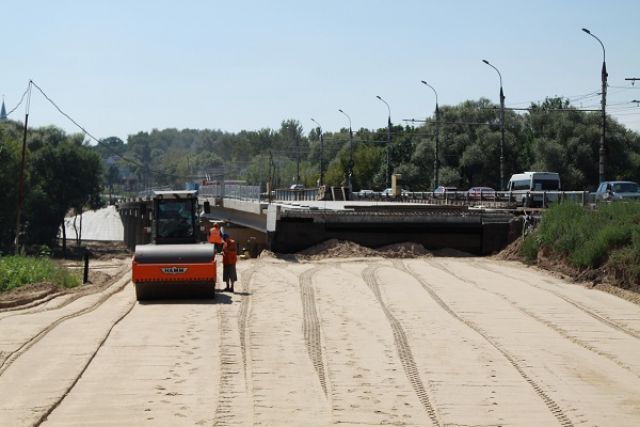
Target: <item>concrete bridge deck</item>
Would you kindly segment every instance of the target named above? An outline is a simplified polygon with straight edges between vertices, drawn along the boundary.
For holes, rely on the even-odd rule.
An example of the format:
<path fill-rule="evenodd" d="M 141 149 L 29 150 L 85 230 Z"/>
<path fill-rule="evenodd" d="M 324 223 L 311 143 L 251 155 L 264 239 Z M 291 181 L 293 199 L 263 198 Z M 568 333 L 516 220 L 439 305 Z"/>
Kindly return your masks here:
<path fill-rule="evenodd" d="M 370 247 L 379 247 L 395 243 L 408 242 L 420 243 L 427 249 L 453 248 L 476 254 L 488 254 L 500 250 L 518 235 L 521 227 L 512 210 L 452 205 L 437 205 L 404 201 L 374 200 L 343 200 L 335 201 L 323 200 L 275 201 L 269 202 L 203 194 L 198 197 L 201 208 L 200 219 L 206 224 L 207 220 L 223 221 L 236 229 L 233 233 L 243 239 L 253 238 L 262 246 L 281 253 L 296 252 L 329 239 L 348 240 Z M 125 241 L 132 248 L 137 244 L 149 242 L 143 228 L 151 225 L 151 199 L 147 197 L 127 201 L 119 207 L 125 226 Z"/>

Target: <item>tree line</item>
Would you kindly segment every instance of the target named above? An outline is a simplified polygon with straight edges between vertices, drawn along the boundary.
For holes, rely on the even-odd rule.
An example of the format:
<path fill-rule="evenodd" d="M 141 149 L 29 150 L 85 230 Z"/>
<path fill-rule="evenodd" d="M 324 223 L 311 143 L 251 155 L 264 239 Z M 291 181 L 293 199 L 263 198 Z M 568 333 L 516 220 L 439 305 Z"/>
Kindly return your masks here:
<path fill-rule="evenodd" d="M 294 119 L 283 120 L 279 129 L 265 129 L 232 133 L 216 130 L 164 129 L 130 135 L 126 143 L 116 138 L 110 138 L 96 148 L 105 159 L 111 159 L 113 172 L 116 181 L 129 177 L 130 189 L 158 186 L 182 187 L 187 180 L 197 181 L 206 175 L 213 176 L 223 170 L 225 178 L 245 180 L 248 184 L 265 186 L 269 180 L 277 189 L 297 183 L 299 169 L 300 183 L 311 188 L 319 183 L 321 158 L 324 166 L 324 184 L 332 186 L 346 185 L 346 173 L 351 154 L 353 161 L 352 185 L 354 190 L 364 189 L 383 190 L 387 184 L 387 161 L 390 173 L 401 174 L 402 187 L 414 191 L 431 191 L 434 187 L 434 169 L 436 121 L 430 116 L 422 124 L 392 124 L 391 143 L 387 141 L 387 128 L 356 130 L 351 147 L 347 128 L 334 132 L 324 132 L 321 145 L 319 127 L 305 132 L 301 123 Z M 531 170 L 559 172 L 565 189 L 594 190 L 598 180 L 598 161 L 602 120 L 599 113 L 579 111 L 563 98 L 548 98 L 544 102 L 531 104 L 529 111 L 521 115 L 511 110 L 505 111 L 504 167 L 506 180 L 511 174 Z M 485 98 L 445 107 L 440 108 L 439 131 L 439 184 L 465 189 L 474 186 L 487 186 L 500 189 L 499 162 L 501 137 L 498 117 L 499 107 Z M 608 116 L 607 123 L 607 176 L 611 179 L 638 179 L 640 175 L 640 136 Z"/>
<path fill-rule="evenodd" d="M 310 187 L 318 185 L 322 159 L 324 184 L 331 186 L 345 185 L 350 155 L 353 159 L 352 185 L 355 191 L 362 189 L 383 190 L 387 184 L 387 161 L 390 173 L 401 174 L 401 187 L 414 191 L 431 191 L 434 187 L 434 168 L 436 121 L 428 116 L 423 123 L 392 124 L 391 141 L 387 141 L 387 128 L 356 130 L 350 147 L 349 129 L 321 133 L 315 126 L 305 132 L 301 122 L 293 118 L 282 121 L 280 128 L 232 133 L 219 130 L 174 129 L 170 128 L 129 135 L 126 142 L 116 137 L 105 138 L 97 145 L 88 143 L 82 134 L 66 134 L 60 129 L 49 127 L 29 130 L 25 201 L 24 229 L 27 243 L 53 244 L 65 214 L 103 205 L 109 194 L 123 195 L 154 187 L 185 188 L 185 183 L 220 178 L 242 180 L 251 185 L 260 185 L 264 192 L 269 181 L 278 189 L 297 183 Z M 527 112 L 520 114 L 510 110 L 505 111 L 505 133 L 504 154 L 505 180 L 514 173 L 530 170 L 559 172 L 565 190 L 593 190 L 597 184 L 601 121 L 600 113 L 579 111 L 563 98 L 548 98 L 544 102 L 532 104 Z M 500 124 L 498 119 L 499 107 L 485 98 L 441 107 L 439 123 L 439 184 L 465 189 L 472 186 L 488 186 L 499 189 Z M 0 122 L 0 181 L 5 202 L 0 204 L 0 248 L 10 247 L 13 238 L 23 124 L 11 121 Z M 640 135 L 607 117 L 607 178 L 640 180 Z"/>

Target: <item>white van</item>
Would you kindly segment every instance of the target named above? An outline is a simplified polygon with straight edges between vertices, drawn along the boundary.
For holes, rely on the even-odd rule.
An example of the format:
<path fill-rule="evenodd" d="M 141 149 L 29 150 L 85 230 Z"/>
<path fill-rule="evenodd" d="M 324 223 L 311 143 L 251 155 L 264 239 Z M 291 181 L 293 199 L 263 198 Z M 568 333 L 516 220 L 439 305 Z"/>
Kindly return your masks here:
<path fill-rule="evenodd" d="M 559 174 L 554 172 L 526 172 L 512 175 L 508 185 L 507 191 L 511 192 L 511 196 L 514 197 L 518 205 L 527 206 L 545 206 L 549 202 L 553 202 L 558 200 L 558 196 L 557 192 L 561 191 L 561 186 Z M 552 192 L 549 194 L 544 192 Z"/>

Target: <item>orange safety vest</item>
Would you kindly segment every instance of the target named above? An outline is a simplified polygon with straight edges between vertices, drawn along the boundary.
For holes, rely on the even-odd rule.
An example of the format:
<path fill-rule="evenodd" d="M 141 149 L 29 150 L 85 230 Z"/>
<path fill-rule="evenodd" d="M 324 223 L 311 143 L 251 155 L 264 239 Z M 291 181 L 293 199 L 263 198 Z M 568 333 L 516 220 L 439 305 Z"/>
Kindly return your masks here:
<path fill-rule="evenodd" d="M 237 263 L 237 246 L 236 241 L 230 238 L 227 238 L 223 245 L 223 265 L 232 265 Z"/>
<path fill-rule="evenodd" d="M 220 229 L 217 227 L 213 227 L 210 231 L 208 239 L 208 242 L 214 244 L 222 244 L 223 242 L 223 238 L 222 240 Z"/>

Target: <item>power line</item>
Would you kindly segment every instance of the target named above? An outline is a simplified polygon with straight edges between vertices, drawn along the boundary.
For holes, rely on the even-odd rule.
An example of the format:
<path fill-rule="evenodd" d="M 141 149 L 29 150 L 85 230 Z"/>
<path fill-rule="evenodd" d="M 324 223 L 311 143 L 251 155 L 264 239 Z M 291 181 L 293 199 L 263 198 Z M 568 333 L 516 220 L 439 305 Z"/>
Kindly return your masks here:
<path fill-rule="evenodd" d="M 110 152 L 120 158 L 124 161 L 139 167 L 149 173 L 161 176 L 174 178 L 187 179 L 188 177 L 172 174 L 152 169 L 137 161 L 126 157 L 119 153 L 107 144 L 92 135 L 89 131 L 61 109 L 32 79 L 30 82 L 45 98 L 48 101 L 64 116 L 80 129 L 91 139 L 103 146 Z"/>
<path fill-rule="evenodd" d="M 24 101 L 25 97 L 29 91 L 30 87 L 30 82 L 27 87 L 23 93 L 17 105 L 7 113 L 7 116 L 11 115 L 14 111 L 18 109 L 22 103 Z"/>

